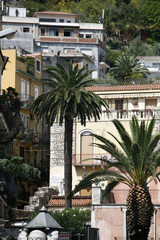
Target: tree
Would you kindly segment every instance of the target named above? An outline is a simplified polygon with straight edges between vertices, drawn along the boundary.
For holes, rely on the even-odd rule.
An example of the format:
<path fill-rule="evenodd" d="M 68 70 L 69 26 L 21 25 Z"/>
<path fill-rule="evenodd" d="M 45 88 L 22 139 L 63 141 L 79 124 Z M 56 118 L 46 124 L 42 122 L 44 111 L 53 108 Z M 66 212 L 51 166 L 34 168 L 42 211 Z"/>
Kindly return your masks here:
<path fill-rule="evenodd" d="M 146 0 L 143 5 L 140 12 L 140 16 L 142 24 L 145 26 L 146 30 L 148 30 L 149 34 L 150 34 L 150 38 L 154 40 L 155 41 L 159 42 L 160 40 L 159 25 L 160 27 L 160 13 L 159 15 L 160 9 L 160 1 L 158 0 Z"/>
<path fill-rule="evenodd" d="M 149 72 L 147 68 L 141 65 L 135 57 L 131 56 L 128 56 L 122 55 L 118 57 L 114 67 L 110 68 L 109 73 L 109 74 L 114 76 L 114 78 L 118 80 L 121 84 L 126 84 L 139 81 L 140 79 L 147 78 L 147 77 L 149 74 Z"/>
<path fill-rule="evenodd" d="M 157 146 L 160 139 L 160 133 L 154 135 L 153 131 L 155 124 L 155 117 L 148 123 L 142 120 L 140 124 L 134 115 L 130 123 L 130 129 L 131 133 L 129 136 L 128 132 L 118 120 L 113 120 L 113 123 L 117 130 L 120 137 L 120 139 L 110 133 L 109 133 L 117 143 L 116 144 L 101 136 L 93 134 L 93 135 L 98 141 L 95 145 L 99 148 L 111 154 L 116 160 L 103 160 L 106 164 L 106 169 L 92 173 L 82 180 L 76 187 L 69 197 L 70 197 L 83 188 L 89 186 L 93 183 L 97 183 L 101 181 L 108 181 L 104 194 L 106 198 L 111 191 L 111 190 L 120 183 L 126 184 L 130 189 L 126 202 L 127 212 L 127 225 L 129 234 L 131 240 L 147 240 L 149 232 L 153 210 L 153 204 L 152 204 L 148 186 L 151 181 L 157 178 L 159 180 L 160 173 L 158 169 L 160 165 L 160 150 Z M 116 148 L 118 143 L 120 148 Z"/>
<path fill-rule="evenodd" d="M 51 78 L 44 81 L 47 84 L 54 89 L 49 92 L 44 93 L 38 97 L 35 101 L 32 106 L 34 113 L 38 115 L 39 119 L 43 116 L 45 117 L 47 121 L 51 126 L 55 120 L 61 125 L 65 122 L 64 145 L 64 166 L 65 188 L 65 196 L 67 196 L 72 189 L 72 141 L 73 125 L 73 121 L 77 116 L 80 120 L 82 125 L 86 125 L 86 119 L 90 120 L 93 116 L 95 120 L 100 119 L 101 109 L 101 105 L 107 107 L 106 102 L 97 95 L 92 92 L 86 90 L 85 87 L 92 85 L 94 81 L 89 79 L 85 79 L 92 71 L 87 70 L 87 65 L 80 70 L 78 70 L 78 64 L 74 67 L 70 62 L 68 65 L 69 70 L 67 72 L 64 67 L 59 64 L 55 67 L 49 67 L 45 70 Z M 71 201 L 66 198 L 65 205 L 66 209 L 67 208 L 71 207 Z"/>
<path fill-rule="evenodd" d="M 25 162 L 22 157 L 14 157 L 0 156 L 0 181 L 3 186 L 4 189 L 0 191 L 1 195 L 7 195 L 7 203 L 10 207 L 13 206 L 15 207 L 16 203 L 16 199 L 14 195 L 14 194 L 16 191 L 16 186 L 18 181 L 22 179 L 30 179 L 28 178 L 36 179 L 40 179 L 40 171 L 36 168 L 26 163 Z"/>

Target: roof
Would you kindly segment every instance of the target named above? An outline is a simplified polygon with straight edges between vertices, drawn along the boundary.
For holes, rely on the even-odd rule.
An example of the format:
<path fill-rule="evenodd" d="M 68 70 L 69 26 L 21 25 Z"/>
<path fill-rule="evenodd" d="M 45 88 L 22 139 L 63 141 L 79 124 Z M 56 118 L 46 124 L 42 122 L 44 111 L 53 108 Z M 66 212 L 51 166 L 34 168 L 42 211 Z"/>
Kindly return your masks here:
<path fill-rule="evenodd" d="M 30 222 L 26 225 L 26 228 L 29 229 L 41 229 L 46 228 L 55 229 L 59 230 L 57 229 L 62 229 L 62 228 L 52 216 L 48 213 L 46 208 L 43 206 L 41 209 L 39 214 Z"/>
<path fill-rule="evenodd" d="M 142 85 L 138 84 L 140 85 L 112 85 L 114 86 L 106 85 L 99 85 L 88 87 L 87 88 L 88 91 L 98 92 L 111 91 L 134 91 L 138 90 L 136 91 L 145 90 L 160 90 L 160 84 L 140 84 Z"/>
<path fill-rule="evenodd" d="M 36 16 L 38 14 L 42 14 L 55 15 L 66 15 L 71 16 L 78 17 L 78 14 L 75 14 L 63 12 L 49 11 L 45 11 L 43 12 L 36 12 Z"/>
<path fill-rule="evenodd" d="M 90 206 L 92 201 L 90 196 L 74 196 L 72 199 L 72 207 L 86 207 Z M 48 204 L 47 203 L 47 207 L 65 207 L 65 197 L 63 196 L 52 195 L 52 196 Z"/>

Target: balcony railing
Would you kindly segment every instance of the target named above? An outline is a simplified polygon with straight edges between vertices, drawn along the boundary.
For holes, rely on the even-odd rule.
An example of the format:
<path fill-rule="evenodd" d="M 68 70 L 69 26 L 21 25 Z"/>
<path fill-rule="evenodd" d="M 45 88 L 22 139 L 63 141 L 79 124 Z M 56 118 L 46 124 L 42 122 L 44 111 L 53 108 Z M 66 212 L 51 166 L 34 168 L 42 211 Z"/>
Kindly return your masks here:
<path fill-rule="evenodd" d="M 76 166 L 77 165 L 82 166 L 86 165 L 87 166 L 103 165 L 107 164 L 102 160 L 112 159 L 110 160 L 114 161 L 114 158 L 109 154 L 102 153 L 100 154 L 73 154 L 72 157 L 72 164 Z M 101 160 L 96 160 L 96 158 L 100 159 Z"/>
<path fill-rule="evenodd" d="M 28 142 L 34 144 L 41 144 L 39 143 L 45 144 L 49 144 L 50 140 L 50 135 L 45 133 L 45 134 L 40 133 L 36 133 L 30 130 L 21 130 L 19 134 L 19 139 L 24 142 Z"/>
<path fill-rule="evenodd" d="M 20 96 L 21 104 L 21 108 L 29 108 L 32 104 L 34 101 L 34 97 L 27 94 L 21 94 Z"/>
<path fill-rule="evenodd" d="M 135 115 L 136 115 L 139 120 L 151 119 L 153 116 L 158 117 L 160 116 L 160 110 L 157 109 L 153 110 L 147 109 L 149 110 L 132 109 L 134 110 L 112 110 L 104 111 L 102 112 L 101 117 L 99 121 L 110 121 L 114 119 L 125 120 L 131 120 L 134 114 Z M 94 122 L 94 117 L 91 121 L 93 120 Z"/>

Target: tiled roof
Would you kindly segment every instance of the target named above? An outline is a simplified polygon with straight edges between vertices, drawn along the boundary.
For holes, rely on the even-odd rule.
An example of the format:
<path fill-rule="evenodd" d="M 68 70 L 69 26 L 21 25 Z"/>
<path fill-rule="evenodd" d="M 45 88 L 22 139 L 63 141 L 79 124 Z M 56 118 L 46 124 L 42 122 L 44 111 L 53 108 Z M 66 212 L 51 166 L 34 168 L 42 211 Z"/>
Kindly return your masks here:
<path fill-rule="evenodd" d="M 134 91 L 138 90 L 136 91 L 143 90 L 160 90 L 160 84 L 144 84 L 140 85 L 115 85 L 111 86 L 107 85 L 99 85 L 88 87 L 87 88 L 88 91 L 98 92 L 111 91 Z"/>
<path fill-rule="evenodd" d="M 72 199 L 72 206 L 75 207 L 86 207 L 90 206 L 92 201 L 90 196 L 74 196 Z M 52 196 L 49 202 L 46 206 L 47 207 L 64 207 L 65 205 L 65 197 L 63 196 L 58 196 L 52 195 Z"/>
<path fill-rule="evenodd" d="M 66 15 L 75 16 L 79 16 L 77 14 L 73 14 L 64 12 L 60 12 L 50 11 L 45 11 L 43 12 L 36 12 L 36 14 L 47 14 L 60 15 Z"/>

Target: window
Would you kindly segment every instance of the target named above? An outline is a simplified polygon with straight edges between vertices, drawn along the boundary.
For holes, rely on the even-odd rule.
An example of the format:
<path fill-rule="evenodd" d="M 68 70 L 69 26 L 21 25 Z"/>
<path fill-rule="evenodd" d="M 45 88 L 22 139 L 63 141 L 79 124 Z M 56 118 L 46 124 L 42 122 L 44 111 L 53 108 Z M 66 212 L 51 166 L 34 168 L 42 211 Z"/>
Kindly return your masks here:
<path fill-rule="evenodd" d="M 29 28 L 25 28 L 24 26 L 23 31 L 23 32 L 27 32 L 25 33 L 29 32 L 30 29 Z"/>
<path fill-rule="evenodd" d="M 81 152 L 80 157 L 80 161 L 84 160 L 85 159 L 92 158 L 93 156 L 94 151 L 94 147 L 91 145 L 94 141 L 94 139 L 91 135 L 91 132 L 90 131 L 87 131 L 83 132 L 80 136 L 80 154 Z M 92 162 L 92 160 L 88 160 L 87 159 L 86 164 L 91 164 Z"/>
<path fill-rule="evenodd" d="M 64 19 L 59 19 L 59 22 L 63 23 L 64 21 Z"/>
<path fill-rule="evenodd" d="M 41 66 L 40 61 L 41 60 L 36 59 L 36 71 L 40 73 Z"/>
<path fill-rule="evenodd" d="M 34 98 L 36 99 L 39 95 L 39 87 L 37 86 L 35 86 L 34 91 Z"/>
<path fill-rule="evenodd" d="M 59 36 L 59 29 L 53 28 L 49 28 L 49 36 Z"/>
<path fill-rule="evenodd" d="M 123 110 L 123 99 L 118 99 L 116 100 L 115 101 L 115 110 Z"/>
<path fill-rule="evenodd" d="M 21 99 L 22 101 L 26 100 L 26 81 L 22 79 L 21 80 Z"/>
<path fill-rule="evenodd" d="M 64 30 L 64 37 L 73 37 L 74 35 L 74 31 L 73 30 L 65 29 Z"/>
<path fill-rule="evenodd" d="M 30 84 L 31 83 L 27 82 L 27 97 L 26 95 L 27 100 L 29 100 L 30 92 Z"/>
<path fill-rule="evenodd" d="M 37 151 L 35 151 L 33 152 L 34 156 L 34 160 L 33 158 L 34 162 L 34 167 L 38 166 L 37 165 Z"/>
<path fill-rule="evenodd" d="M 45 36 L 46 30 L 45 28 L 41 28 L 40 30 L 41 36 Z"/>
<path fill-rule="evenodd" d="M 26 131 L 29 131 L 29 115 L 26 115 L 26 126 L 25 124 Z"/>
<path fill-rule="evenodd" d="M 40 18 L 39 21 L 42 22 L 56 22 L 56 19 L 48 18 Z"/>
<path fill-rule="evenodd" d="M 23 157 L 24 159 L 24 147 L 20 146 L 20 157 Z"/>
<path fill-rule="evenodd" d="M 67 20 L 67 23 L 71 23 L 71 21 L 69 20 Z"/>
<path fill-rule="evenodd" d="M 93 36 L 90 34 L 86 34 L 86 38 L 91 38 Z"/>
<path fill-rule="evenodd" d="M 23 113 L 21 113 L 21 119 L 24 126 L 25 126 L 25 114 Z"/>
<path fill-rule="evenodd" d="M 79 38 L 84 38 L 84 34 L 79 34 Z"/>

